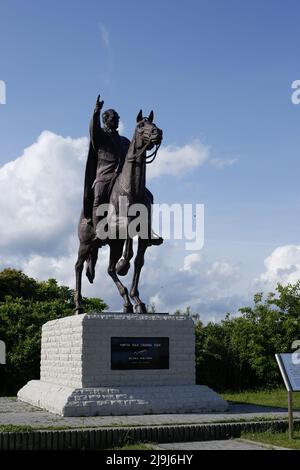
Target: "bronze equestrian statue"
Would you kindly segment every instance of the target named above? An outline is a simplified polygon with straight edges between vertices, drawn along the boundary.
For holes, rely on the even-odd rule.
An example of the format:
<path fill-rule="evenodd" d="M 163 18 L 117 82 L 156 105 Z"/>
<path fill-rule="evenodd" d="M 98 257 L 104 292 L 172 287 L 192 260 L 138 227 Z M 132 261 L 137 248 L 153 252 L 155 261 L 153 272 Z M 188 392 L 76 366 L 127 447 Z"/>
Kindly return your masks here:
<path fill-rule="evenodd" d="M 75 305 L 75 313 L 83 313 L 81 289 L 82 273 L 85 261 L 87 265 L 86 274 L 91 284 L 95 276 L 95 267 L 98 256 L 98 249 L 107 243 L 110 248 L 110 255 L 108 273 L 114 281 L 124 301 L 123 311 L 127 313 L 133 313 L 133 307 L 130 298 L 134 301 L 135 313 L 146 313 L 146 307 L 139 297 L 138 286 L 141 269 L 144 263 L 144 254 L 148 246 L 161 244 L 164 240 L 153 233 L 151 222 L 151 207 L 153 203 L 153 196 L 146 187 L 146 163 L 151 163 L 155 158 L 162 139 L 162 132 L 153 122 L 153 111 L 148 117 L 143 117 L 141 110 L 137 117 L 137 125 L 131 142 L 118 134 L 119 117 L 115 110 L 106 110 L 102 116 L 104 127 L 100 127 L 100 112 L 104 104 L 98 95 L 95 109 L 90 126 L 90 143 L 85 174 L 83 209 L 80 217 L 78 231 L 80 243 L 77 261 L 75 267 L 76 276 Z M 128 231 L 120 238 L 121 228 L 121 222 L 124 217 L 120 208 L 120 202 L 125 199 L 127 206 L 127 211 L 137 203 L 141 205 L 147 215 L 148 227 L 147 233 L 141 236 L 140 228 L 133 233 Z M 121 282 L 118 275 L 126 275 L 130 266 L 130 260 L 133 256 L 133 238 L 136 234 L 138 238 L 138 245 L 136 257 L 134 263 L 134 274 L 130 294 L 125 286 Z M 106 237 L 98 237 L 100 231 L 99 227 L 107 226 Z M 107 218 L 103 217 L 103 210 L 99 216 L 99 209 L 108 208 Z M 133 218 L 126 215 L 126 223 L 130 222 Z M 149 156 L 146 152 L 154 148 L 154 152 Z M 111 232 L 118 236 L 110 236 Z"/>

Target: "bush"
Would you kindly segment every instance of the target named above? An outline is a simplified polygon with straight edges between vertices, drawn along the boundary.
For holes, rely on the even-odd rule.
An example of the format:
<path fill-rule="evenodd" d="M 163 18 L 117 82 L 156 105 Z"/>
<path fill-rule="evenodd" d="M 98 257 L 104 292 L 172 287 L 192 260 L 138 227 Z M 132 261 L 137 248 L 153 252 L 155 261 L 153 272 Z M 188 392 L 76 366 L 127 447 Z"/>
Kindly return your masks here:
<path fill-rule="evenodd" d="M 40 282 L 28 277 L 20 271 L 9 269 L 0 272 L 0 339 L 5 342 L 7 352 L 6 365 L 0 365 L 0 395 L 14 393 L 29 380 L 39 378 L 40 358 L 41 326 L 48 321 L 74 314 L 73 291 L 65 286 L 59 286 L 54 278 L 44 282 Z M 101 311 L 107 307 L 101 299 L 85 298 L 86 311 L 94 310 Z"/>
<path fill-rule="evenodd" d="M 265 299 L 262 293 L 254 295 L 254 303 L 252 307 L 239 308 L 241 316 L 233 317 L 228 314 L 225 319 L 219 324 L 210 323 L 204 327 L 199 321 L 196 325 L 196 358 L 197 382 L 206 384 L 219 391 L 230 390 L 239 390 L 265 388 L 271 388 L 282 384 L 282 379 L 275 358 L 276 353 L 290 352 L 294 340 L 300 339 L 300 281 L 293 285 L 283 286 L 279 284 L 276 289 L 277 293 L 269 293 Z"/>
<path fill-rule="evenodd" d="M 283 384 L 275 358 L 275 353 L 290 352 L 293 341 L 300 338 L 300 281 L 293 285 L 284 286 L 277 284 L 276 293 L 269 293 L 265 298 L 262 293 L 255 294 L 253 306 L 240 308 L 238 317 L 228 314 L 221 323 L 210 323 L 204 327 L 197 315 L 192 315 L 190 307 L 184 312 L 178 311 L 174 313 L 192 316 L 195 322 L 196 344 L 196 373 L 197 383 L 206 384 L 218 391 L 230 390 L 239 391 L 248 389 L 271 388 Z M 43 283 L 30 278 L 20 271 L 6 269 L 0 273 L 0 339 L 5 341 L 7 348 L 7 365 L 0 365 L 0 394 L 14 393 L 30 379 L 39 379 L 41 326 L 47 321 L 68 316 L 73 314 L 73 291 L 65 286 L 59 286 L 54 278 Z M 107 307 L 101 299 L 85 298 L 86 311 L 94 310 L 101 311 Z M 155 311 L 154 305 L 151 310 Z"/>

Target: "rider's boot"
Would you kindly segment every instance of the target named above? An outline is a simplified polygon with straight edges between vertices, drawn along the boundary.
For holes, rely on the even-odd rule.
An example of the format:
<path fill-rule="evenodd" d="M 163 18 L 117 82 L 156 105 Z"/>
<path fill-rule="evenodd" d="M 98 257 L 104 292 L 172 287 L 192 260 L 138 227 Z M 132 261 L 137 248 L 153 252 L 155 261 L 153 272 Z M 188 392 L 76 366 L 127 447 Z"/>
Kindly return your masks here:
<path fill-rule="evenodd" d="M 158 246 L 162 244 L 164 240 L 163 239 L 163 238 L 158 235 L 152 230 L 151 229 L 151 233 L 147 241 L 148 246 L 154 246 L 152 245 Z"/>

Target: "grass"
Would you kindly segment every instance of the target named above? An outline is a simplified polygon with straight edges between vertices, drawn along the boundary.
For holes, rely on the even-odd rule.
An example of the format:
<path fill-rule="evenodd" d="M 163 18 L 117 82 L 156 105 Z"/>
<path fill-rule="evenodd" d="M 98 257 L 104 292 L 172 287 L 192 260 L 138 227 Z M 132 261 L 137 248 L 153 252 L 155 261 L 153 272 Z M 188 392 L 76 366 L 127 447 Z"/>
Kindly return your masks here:
<path fill-rule="evenodd" d="M 126 424 L 118 425 L 102 425 L 93 426 L 89 425 L 77 426 L 71 426 L 65 425 L 57 426 L 53 425 L 45 426 L 17 425 L 9 424 L 1 425 L 0 423 L 0 432 L 26 432 L 49 431 L 70 431 L 94 429 L 96 430 L 107 429 L 112 429 L 117 428 L 121 429 L 136 428 L 142 428 L 146 425 L 124 425 Z M 191 422 L 186 423 L 186 426 L 200 425 L 211 425 L 215 423 L 222 424 L 237 423 L 241 423 L 248 422 L 250 419 L 240 418 L 230 418 L 226 419 L 222 419 L 215 421 L 211 421 Z M 275 416 L 258 416 L 256 417 L 252 417 L 250 421 L 254 422 L 275 421 L 279 419 Z M 157 424 L 151 424 L 151 427 L 180 426 L 184 426 L 184 424 L 179 422 L 169 422 L 171 423 Z"/>
<path fill-rule="evenodd" d="M 135 450 L 155 450 L 156 448 L 154 445 L 142 443 L 136 443 L 134 444 L 124 444 L 123 446 L 111 448 L 112 449 L 105 449 L 108 450 L 114 450 L 112 451 L 119 450 L 130 450 L 128 451 Z"/>
<path fill-rule="evenodd" d="M 30 425 L 20 425 L 7 424 L 3 425 L 0 425 L 0 432 L 24 432 L 45 431 L 53 431 L 68 430 L 75 429 L 77 428 L 72 428 L 68 426 L 57 426 L 37 427 L 33 427 Z"/>
<path fill-rule="evenodd" d="M 155 450 L 154 444 L 138 443 L 131 444 L 126 442 L 119 446 L 109 449 L 104 450 L 122 450 L 126 451 L 137 450 Z M 30 427 L 32 426 L 12 425 L 0 425 L 0 432 L 30 432 L 37 431 L 37 429 Z M 68 429 L 68 427 L 61 427 L 49 426 L 44 430 L 61 430 Z"/>
<path fill-rule="evenodd" d="M 280 447 L 300 450 L 300 431 L 294 431 L 294 436 L 293 440 L 289 440 L 288 431 L 280 433 L 278 432 L 275 433 L 270 430 L 265 432 L 257 433 L 242 433 L 241 438 L 253 441 Z"/>
<path fill-rule="evenodd" d="M 33 430 L 35 429 L 28 425 L 16 425 L 9 424 L 5 425 L 0 425 L 0 432 L 30 432 L 35 431 Z"/>
<path fill-rule="evenodd" d="M 251 404 L 274 407 L 283 408 L 287 409 L 287 391 L 283 388 L 277 388 L 277 389 L 261 391 L 248 391 L 242 392 L 222 393 L 223 399 L 239 404 Z M 293 407 L 295 411 L 300 411 L 300 393 L 294 393 L 293 396 L 294 405 Z"/>

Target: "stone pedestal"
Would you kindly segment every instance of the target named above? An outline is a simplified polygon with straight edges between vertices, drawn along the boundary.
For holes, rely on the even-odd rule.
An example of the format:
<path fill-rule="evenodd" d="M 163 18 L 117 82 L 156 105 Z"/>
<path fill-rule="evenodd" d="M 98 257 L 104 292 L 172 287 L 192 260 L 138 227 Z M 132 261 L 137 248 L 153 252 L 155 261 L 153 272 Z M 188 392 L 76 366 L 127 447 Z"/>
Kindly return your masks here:
<path fill-rule="evenodd" d="M 78 315 L 48 322 L 42 327 L 41 370 L 41 379 L 31 381 L 18 392 L 19 399 L 63 416 L 77 416 L 143 414 L 156 413 L 188 413 L 227 410 L 227 403 L 207 386 L 195 385 L 195 351 L 194 324 L 191 318 L 183 316 L 172 316 L 161 314 L 144 315 L 103 313 Z"/>

